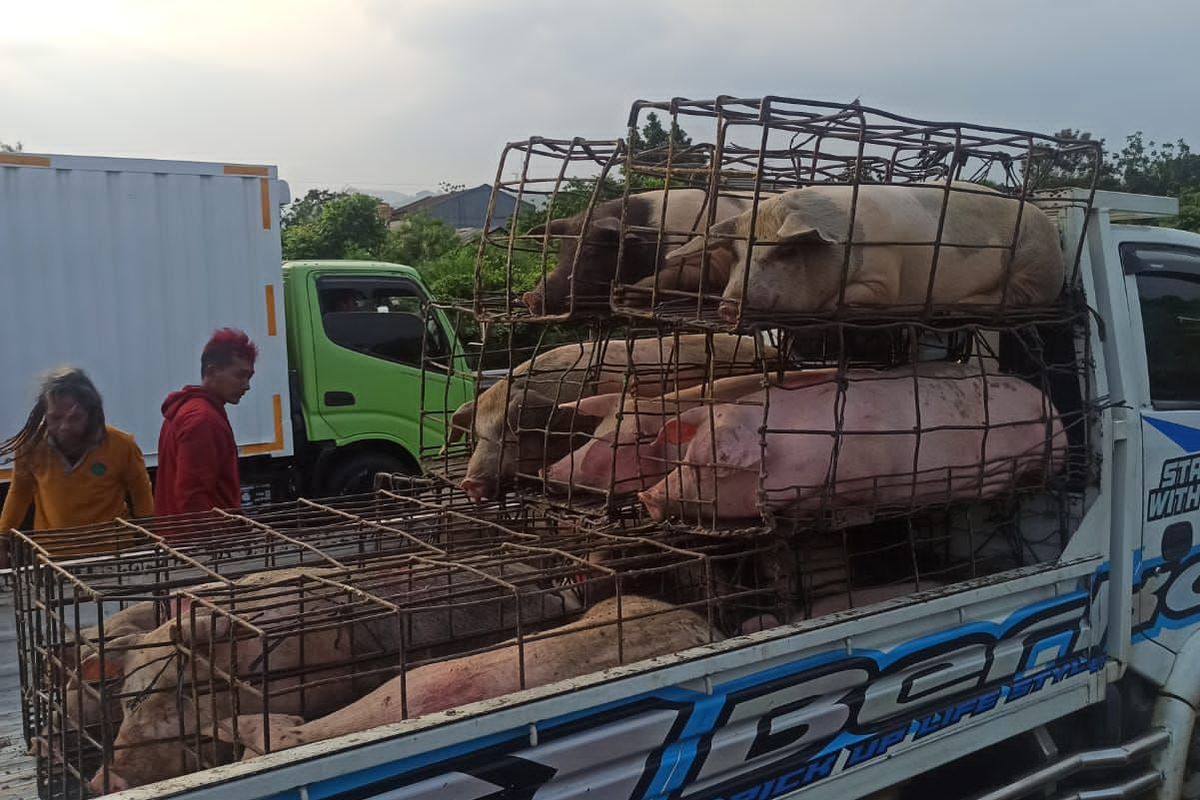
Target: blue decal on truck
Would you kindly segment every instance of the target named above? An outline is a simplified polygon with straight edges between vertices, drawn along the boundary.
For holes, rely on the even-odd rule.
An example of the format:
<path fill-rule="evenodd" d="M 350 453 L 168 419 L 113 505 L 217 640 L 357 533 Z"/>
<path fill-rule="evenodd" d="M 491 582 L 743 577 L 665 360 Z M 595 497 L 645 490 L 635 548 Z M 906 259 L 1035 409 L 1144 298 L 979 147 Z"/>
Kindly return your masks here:
<path fill-rule="evenodd" d="M 1178 423 L 1149 416 L 1143 416 L 1144 421 L 1163 434 L 1187 453 L 1195 453 L 1200 452 L 1200 429 Z"/>
<path fill-rule="evenodd" d="M 710 694 L 673 686 L 537 723 L 539 744 L 530 747 L 528 729 L 523 727 L 383 765 L 309 786 L 309 796 L 341 800 L 506 800 L 584 794 L 599 800 L 769 800 L 886 756 L 906 746 L 1103 669 L 1107 657 L 1088 623 L 1110 576 L 1104 564 L 1072 591 L 1022 608 L 999 622 L 975 621 L 884 650 L 836 650 L 781 664 L 711 686 Z M 1143 610 L 1133 629 L 1134 641 L 1152 638 L 1162 629 L 1194 625 L 1200 618 L 1200 546 L 1175 560 L 1135 558 L 1134 588 Z"/>
<path fill-rule="evenodd" d="M 423 798 L 474 800 L 481 798 L 535 798 L 541 790 L 558 795 L 585 791 L 594 798 L 708 800 L 765 800 L 884 756 L 902 744 L 914 742 L 1100 668 L 1106 658 L 1085 634 L 1097 584 L 1103 577 L 1083 582 L 1080 589 L 1021 609 L 1000 622 L 975 621 L 885 650 L 834 651 L 785 663 L 714 685 L 708 694 L 673 687 L 538 723 L 538 744 L 531 747 L 524 727 L 480 742 L 393 762 L 386 778 L 378 767 L 371 776 L 340 776 L 322 784 L 319 796 L 344 800 Z"/>

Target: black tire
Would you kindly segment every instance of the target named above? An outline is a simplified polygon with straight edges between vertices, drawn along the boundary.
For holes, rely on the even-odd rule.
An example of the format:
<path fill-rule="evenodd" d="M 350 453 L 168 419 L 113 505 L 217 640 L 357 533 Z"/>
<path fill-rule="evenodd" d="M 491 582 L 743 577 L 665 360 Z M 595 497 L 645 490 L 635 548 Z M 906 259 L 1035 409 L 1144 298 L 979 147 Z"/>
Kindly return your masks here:
<path fill-rule="evenodd" d="M 375 451 L 368 451 L 349 456 L 335 467 L 322 483 L 323 495 L 334 496 L 365 493 L 373 490 L 375 475 L 379 473 L 396 473 L 413 474 L 414 470 L 410 462 L 390 453 Z"/>

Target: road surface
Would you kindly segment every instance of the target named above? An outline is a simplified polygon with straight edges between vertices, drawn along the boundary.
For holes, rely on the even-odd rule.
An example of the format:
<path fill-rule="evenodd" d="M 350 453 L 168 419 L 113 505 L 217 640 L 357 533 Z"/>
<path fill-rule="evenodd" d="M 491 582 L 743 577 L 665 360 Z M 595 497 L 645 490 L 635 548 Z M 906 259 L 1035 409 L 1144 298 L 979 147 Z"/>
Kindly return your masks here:
<path fill-rule="evenodd" d="M 5 574 L 0 580 L 0 799 L 21 798 L 28 800 L 37 797 L 34 759 L 29 756 L 23 737 L 20 694 L 20 682 L 17 658 L 17 645 L 11 582 Z"/>

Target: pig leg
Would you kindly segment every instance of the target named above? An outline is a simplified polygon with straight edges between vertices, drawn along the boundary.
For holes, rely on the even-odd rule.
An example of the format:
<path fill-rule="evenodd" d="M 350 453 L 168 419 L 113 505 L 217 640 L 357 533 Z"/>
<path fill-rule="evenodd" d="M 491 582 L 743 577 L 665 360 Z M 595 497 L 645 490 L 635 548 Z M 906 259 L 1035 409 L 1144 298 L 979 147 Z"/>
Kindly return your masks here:
<path fill-rule="evenodd" d="M 873 306 L 896 304 L 899 298 L 900 286 L 899 264 L 893 269 L 873 271 L 868 280 L 854 279 L 846 287 L 844 302 L 848 305 Z M 830 301 L 831 308 L 837 301 L 836 289 Z"/>
<path fill-rule="evenodd" d="M 244 748 L 243 761 L 265 753 L 268 732 L 272 752 L 297 746 L 305 742 L 298 730 L 305 722 L 301 717 L 282 714 L 268 714 L 267 728 L 263 724 L 263 714 L 249 714 L 223 720 L 218 724 L 217 733 L 219 740 L 232 744 L 241 744 Z"/>

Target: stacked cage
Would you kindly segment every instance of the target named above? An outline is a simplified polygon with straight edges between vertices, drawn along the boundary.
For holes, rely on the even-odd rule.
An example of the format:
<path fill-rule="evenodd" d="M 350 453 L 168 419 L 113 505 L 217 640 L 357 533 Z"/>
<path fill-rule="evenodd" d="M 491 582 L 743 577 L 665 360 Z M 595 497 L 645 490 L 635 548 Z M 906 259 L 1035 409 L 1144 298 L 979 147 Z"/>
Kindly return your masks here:
<path fill-rule="evenodd" d="M 37 756 L 43 797 L 86 797 L 554 683 L 698 645 L 864 606 L 915 604 L 946 585 L 1057 560 L 1095 493 L 1095 390 L 1088 381 L 1090 325 L 1079 268 L 1083 231 L 1064 241 L 1053 222 L 1072 201 L 1042 193 L 1061 185 L 1094 185 L 1098 146 L 1015 131 L 912 120 L 861 107 L 776 98 L 634 104 L 625 140 L 531 139 L 504 148 L 469 299 L 428 304 L 422 344 L 422 479 L 381 476 L 372 495 L 16 536 L 13 551 L 26 737 Z"/>
<path fill-rule="evenodd" d="M 478 501 L 505 497 L 574 517 L 580 526 L 660 526 L 696 537 L 780 537 L 787 541 L 799 574 L 780 594 L 796 615 L 849 586 L 867 598 L 890 587 L 934 586 L 1056 560 L 1079 522 L 1098 481 L 1094 388 L 1089 381 L 1090 323 L 1080 269 L 1084 231 L 1063 232 L 1058 224 L 1073 206 L 1086 213 L 1102 157 L 1098 144 L 1014 130 L 909 119 L 865 106 L 790 99 L 725 97 L 707 101 L 636 102 L 623 140 L 529 139 L 504 148 L 492 198 L 515 197 L 518 215 L 488 228 L 477 255 L 474 299 L 442 309 L 474 343 L 461 368 L 478 379 L 476 400 L 431 413 L 430 427 L 448 432 L 424 448 L 425 469 Z M 840 553 L 831 564 L 810 555 Z"/>
<path fill-rule="evenodd" d="M 306 500 L 260 508 L 16 535 L 13 554 L 26 738 L 37 759 L 40 796 L 81 798 L 137 786 L 316 740 L 394 722 L 711 642 L 736 633 L 748 622 L 783 615 L 775 588 L 790 577 L 777 542 L 748 548 L 735 541 L 701 540 L 661 527 L 590 529 L 562 516 L 506 500 L 477 504 L 455 489 L 394 477 L 370 495 L 321 502 Z M 487 680 L 458 678 L 465 670 L 487 675 Z"/>

